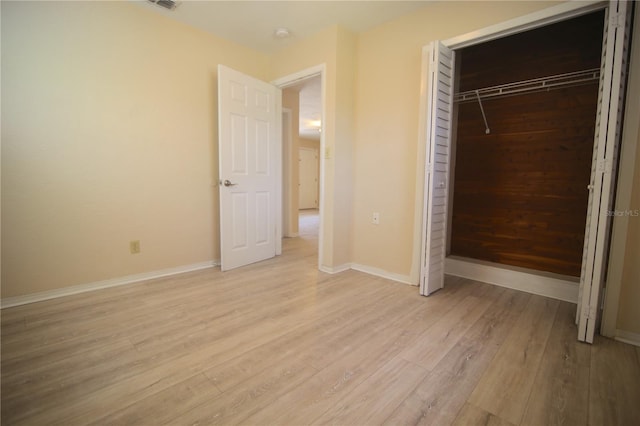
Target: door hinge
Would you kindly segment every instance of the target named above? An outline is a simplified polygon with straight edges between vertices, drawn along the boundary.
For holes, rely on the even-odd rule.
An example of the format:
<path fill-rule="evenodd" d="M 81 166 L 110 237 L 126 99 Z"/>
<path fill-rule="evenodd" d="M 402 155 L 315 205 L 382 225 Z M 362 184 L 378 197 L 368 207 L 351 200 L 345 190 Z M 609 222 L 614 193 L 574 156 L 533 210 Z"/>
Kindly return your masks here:
<path fill-rule="evenodd" d="M 610 160 L 599 160 L 597 166 L 597 171 L 601 173 L 610 173 L 611 171 L 611 166 L 612 164 Z"/>
<path fill-rule="evenodd" d="M 427 173 L 431 174 L 433 171 L 433 163 L 427 163 L 425 168 Z"/>
<path fill-rule="evenodd" d="M 618 12 L 612 14 L 609 18 L 609 26 L 613 28 L 622 28 L 624 25 L 626 16 L 622 13 Z"/>

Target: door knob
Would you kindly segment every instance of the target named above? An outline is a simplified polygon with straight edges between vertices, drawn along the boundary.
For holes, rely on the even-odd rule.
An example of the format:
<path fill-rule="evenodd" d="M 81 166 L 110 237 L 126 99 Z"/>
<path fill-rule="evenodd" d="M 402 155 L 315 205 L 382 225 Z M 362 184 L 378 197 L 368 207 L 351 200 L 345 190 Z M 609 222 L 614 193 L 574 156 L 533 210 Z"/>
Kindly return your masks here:
<path fill-rule="evenodd" d="M 224 180 L 223 185 L 224 183 L 224 186 L 228 187 L 238 185 L 235 183 L 233 183 L 228 180 Z"/>

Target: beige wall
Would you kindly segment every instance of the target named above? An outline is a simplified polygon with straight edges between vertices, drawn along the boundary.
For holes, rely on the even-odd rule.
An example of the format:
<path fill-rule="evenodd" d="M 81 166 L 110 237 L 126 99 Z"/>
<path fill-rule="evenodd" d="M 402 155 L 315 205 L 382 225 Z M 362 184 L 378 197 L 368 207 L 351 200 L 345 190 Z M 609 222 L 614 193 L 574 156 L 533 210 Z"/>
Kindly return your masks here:
<path fill-rule="evenodd" d="M 337 37 L 336 68 L 337 75 L 336 82 L 335 134 L 334 157 L 334 192 L 333 207 L 334 225 L 333 266 L 347 265 L 353 261 L 352 249 L 353 239 L 352 207 L 353 191 L 353 149 L 355 128 L 354 124 L 357 39 L 355 35 L 338 27 Z"/>
<path fill-rule="evenodd" d="M 636 215 L 629 218 L 627 233 L 624 265 L 622 273 L 622 284 L 620 292 L 620 299 L 617 324 L 617 329 L 634 333 L 640 336 L 640 223 L 640 219 L 637 215 L 640 210 L 640 133 L 637 138 L 635 168 L 631 201 L 629 211 Z"/>
<path fill-rule="evenodd" d="M 266 56 L 172 21 L 126 2 L 2 2 L 2 298 L 16 296 L 219 259 L 217 165 L 217 65 L 221 63 L 266 80 L 268 60 Z M 142 252 L 136 255 L 129 254 L 129 240 L 140 240 Z"/>
<path fill-rule="evenodd" d="M 628 206 L 618 207 L 623 211 L 627 211 L 630 215 L 624 218 L 615 217 L 614 220 L 625 220 L 627 225 L 627 234 L 623 241 L 625 248 L 624 262 L 621 273 L 620 286 L 620 293 L 616 329 L 640 336 L 640 282 L 640 215 L 640 157 L 640 137 L 638 118 L 635 123 L 625 123 L 626 130 L 634 126 L 635 134 L 628 137 L 635 137 L 635 161 L 632 181 L 631 198 Z M 630 89 L 635 91 L 626 94 L 632 98 L 628 101 L 634 105 L 633 111 L 638 115 L 640 103 L 638 100 L 640 96 L 640 86 L 636 80 L 630 84 Z M 640 44 L 635 44 L 633 52 L 632 66 L 636 67 L 632 72 L 631 79 L 635 75 L 640 75 Z M 640 11 L 636 12 L 636 17 L 640 17 Z M 610 273 L 609 277 L 619 275 Z M 617 264 L 612 258 L 612 264 Z M 635 41 L 640 39 L 637 35 Z M 628 112 L 632 109 L 630 104 Z M 614 245 L 616 236 L 614 232 Z M 624 158 L 621 163 L 625 163 Z"/>

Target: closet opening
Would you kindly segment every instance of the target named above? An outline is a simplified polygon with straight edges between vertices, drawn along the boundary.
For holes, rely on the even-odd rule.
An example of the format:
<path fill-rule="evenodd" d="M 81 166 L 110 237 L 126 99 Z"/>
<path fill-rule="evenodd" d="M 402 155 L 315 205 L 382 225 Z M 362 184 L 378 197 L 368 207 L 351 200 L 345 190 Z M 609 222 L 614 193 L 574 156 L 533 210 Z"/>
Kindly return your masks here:
<path fill-rule="evenodd" d="M 529 272 L 547 274 L 569 281 L 578 281 L 581 271 L 597 108 L 605 12 L 601 10 L 586 15 L 455 51 L 455 81 L 451 146 L 448 251 L 450 257 L 483 262 L 510 268 L 522 268 Z"/>
<path fill-rule="evenodd" d="M 425 201 L 417 207 L 422 217 L 419 283 L 421 294 L 428 295 L 443 287 L 445 274 L 460 276 L 577 303 L 578 340 L 592 342 L 601 311 L 600 301 L 607 270 L 611 223 L 608 213 L 613 207 L 629 59 L 633 3 L 615 0 L 582 4 L 566 3 L 444 41 L 433 41 L 423 49 L 421 121 L 419 168 L 425 172 L 417 183 L 417 195 Z"/>

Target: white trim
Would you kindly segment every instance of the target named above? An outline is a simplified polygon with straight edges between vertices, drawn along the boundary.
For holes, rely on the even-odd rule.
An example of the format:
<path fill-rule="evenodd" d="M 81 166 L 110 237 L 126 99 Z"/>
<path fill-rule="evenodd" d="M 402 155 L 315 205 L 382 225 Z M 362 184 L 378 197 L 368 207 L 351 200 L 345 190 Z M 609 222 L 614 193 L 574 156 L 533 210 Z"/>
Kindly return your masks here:
<path fill-rule="evenodd" d="M 623 330 L 615 329 L 615 340 L 633 345 L 640 347 L 640 334 Z"/>
<path fill-rule="evenodd" d="M 295 235 L 291 230 L 295 218 L 291 217 L 292 205 L 291 182 L 292 156 L 293 122 L 292 118 L 293 114 L 291 109 L 282 107 L 282 121 L 284 126 L 285 118 L 289 126 L 283 127 L 282 136 L 282 177 L 282 200 L 283 212 L 282 217 L 283 237 L 288 238 Z"/>
<path fill-rule="evenodd" d="M 331 274 L 335 274 L 351 270 L 353 270 L 365 273 L 369 275 L 375 276 L 401 283 L 411 285 L 417 285 L 412 283 L 411 278 L 408 276 L 390 272 L 377 268 L 365 265 L 350 263 L 346 263 L 335 267 L 321 266 L 319 269 L 323 272 Z"/>
<path fill-rule="evenodd" d="M 326 67 L 326 64 L 317 65 L 274 80 L 270 83 L 282 89 L 289 87 L 309 78 L 323 75 L 326 71 Z"/>
<path fill-rule="evenodd" d="M 452 49 L 458 49 L 505 37 L 580 16 L 607 7 L 609 3 L 605 1 L 586 1 L 574 2 L 570 1 L 565 3 L 522 16 L 475 31 L 441 41 L 446 46 Z"/>
<path fill-rule="evenodd" d="M 479 262 L 449 257 L 445 259 L 445 274 L 457 276 L 500 286 L 574 303 L 578 301 L 578 282 L 553 276 L 554 274 L 543 273 L 539 274 L 528 272 L 519 268 L 508 268 L 495 266 L 488 262 Z"/>
<path fill-rule="evenodd" d="M 318 239 L 318 269 L 325 272 L 329 270 L 336 270 L 341 267 L 326 267 L 323 265 L 324 255 L 324 242 L 325 216 L 325 171 L 326 165 L 324 152 L 326 152 L 325 132 L 321 132 L 320 137 L 320 154 L 319 189 L 319 215 L 320 219 Z M 288 87 L 306 79 L 318 76 L 321 76 L 321 89 L 322 117 L 327 117 L 326 104 L 326 92 L 327 88 L 326 79 L 326 64 L 320 64 L 274 80 L 270 83 L 281 89 Z"/>
<path fill-rule="evenodd" d="M 351 269 L 351 264 L 347 263 L 348 264 L 344 264 L 333 267 L 328 266 L 324 265 L 320 265 L 319 268 L 320 271 L 331 274 L 335 274 L 343 272 Z"/>
<path fill-rule="evenodd" d="M 359 264 L 352 264 L 351 269 L 369 274 L 375 276 L 394 281 L 405 284 L 412 285 L 416 285 L 413 284 L 410 276 L 389 272 L 385 270 L 377 268 Z"/>
<path fill-rule="evenodd" d="M 153 279 L 175 275 L 219 266 L 219 260 L 213 260 L 204 262 L 188 265 L 137 274 L 89 283 L 72 286 L 59 289 L 19 296 L 5 298 L 0 301 L 0 309 L 18 306 L 72 295 L 140 282 Z"/>
<path fill-rule="evenodd" d="M 282 200 L 283 184 L 283 157 L 282 116 L 283 112 L 282 103 L 282 90 L 277 87 L 275 124 L 276 130 L 276 139 L 275 172 L 277 182 L 275 190 L 276 201 L 275 242 L 275 255 L 278 256 L 282 254 L 283 220 L 283 204 Z"/>

